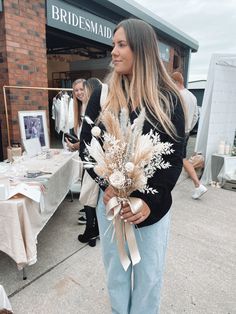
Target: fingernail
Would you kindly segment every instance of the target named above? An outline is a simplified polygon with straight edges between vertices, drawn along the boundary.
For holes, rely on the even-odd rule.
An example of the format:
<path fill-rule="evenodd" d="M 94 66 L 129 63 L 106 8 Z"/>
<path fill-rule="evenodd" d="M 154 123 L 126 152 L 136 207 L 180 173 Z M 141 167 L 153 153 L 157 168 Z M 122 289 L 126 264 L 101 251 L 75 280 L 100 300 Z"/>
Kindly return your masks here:
<path fill-rule="evenodd" d="M 124 219 L 124 217 L 122 216 L 119 217 L 122 219 Z"/>
<path fill-rule="evenodd" d="M 127 221 L 125 218 L 124 222 L 126 223 Z"/>

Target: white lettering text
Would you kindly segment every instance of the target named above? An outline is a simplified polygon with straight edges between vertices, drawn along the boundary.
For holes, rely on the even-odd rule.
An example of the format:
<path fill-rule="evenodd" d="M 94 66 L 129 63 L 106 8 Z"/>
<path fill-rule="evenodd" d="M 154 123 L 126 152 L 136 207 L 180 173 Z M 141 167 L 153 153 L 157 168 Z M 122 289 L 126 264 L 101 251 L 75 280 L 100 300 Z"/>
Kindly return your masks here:
<path fill-rule="evenodd" d="M 59 20 L 59 8 L 53 5 L 52 6 L 52 19 Z"/>
<path fill-rule="evenodd" d="M 112 32 L 111 28 L 107 27 L 107 26 L 100 23 L 94 21 L 81 15 L 77 15 L 77 14 L 62 8 L 57 7 L 56 5 L 52 5 L 52 19 L 59 21 L 66 24 L 72 25 L 73 27 L 77 27 L 82 30 L 109 39 L 113 38 L 112 37 Z"/>

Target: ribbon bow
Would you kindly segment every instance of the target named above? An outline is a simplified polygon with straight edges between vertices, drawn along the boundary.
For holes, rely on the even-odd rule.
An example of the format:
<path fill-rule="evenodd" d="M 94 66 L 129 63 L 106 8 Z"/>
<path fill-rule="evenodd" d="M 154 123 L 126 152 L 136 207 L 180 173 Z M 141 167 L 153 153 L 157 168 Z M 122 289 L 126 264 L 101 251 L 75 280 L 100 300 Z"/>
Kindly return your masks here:
<path fill-rule="evenodd" d="M 117 197 L 112 197 L 109 201 L 106 206 L 106 211 L 107 219 L 113 221 L 118 248 L 120 260 L 123 267 L 126 272 L 132 260 L 133 265 L 137 264 L 141 259 L 138 248 L 133 227 L 132 225 L 123 221 L 120 217 L 119 213 L 122 207 L 121 202 Z M 138 198 L 132 197 L 128 197 L 126 200 L 130 207 L 133 214 L 135 214 L 139 212 L 142 205 L 142 200 Z M 128 248 L 130 255 L 130 259 L 127 253 L 125 247 L 125 241 L 127 241 Z"/>

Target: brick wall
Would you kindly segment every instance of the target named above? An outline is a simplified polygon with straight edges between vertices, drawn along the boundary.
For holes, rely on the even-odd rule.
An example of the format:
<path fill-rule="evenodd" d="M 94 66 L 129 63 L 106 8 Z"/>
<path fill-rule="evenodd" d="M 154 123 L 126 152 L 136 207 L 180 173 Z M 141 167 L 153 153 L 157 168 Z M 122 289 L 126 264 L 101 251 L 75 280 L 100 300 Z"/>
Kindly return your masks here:
<path fill-rule="evenodd" d="M 0 15 L 0 85 L 35 86 L 44 87 L 48 87 L 47 74 L 46 41 L 45 0 L 26 0 L 22 1 L 14 0 L 8 0 L 3 3 L 3 11 Z M 39 91 L 24 89 L 6 89 L 7 93 L 7 99 L 10 130 L 10 137 L 12 142 L 20 142 L 20 132 L 18 120 L 18 111 L 25 110 L 48 110 L 48 96 L 47 91 Z M 1 106 L 0 113 L 0 118 L 3 123 L 2 128 L 4 153 L 7 145 L 6 127 L 4 109 L 3 94 L 1 87 L 0 96 L 0 102 Z"/>
<path fill-rule="evenodd" d="M 0 13 L 0 122 L 2 137 L 3 140 L 4 138 L 3 146 L 6 142 L 6 137 L 7 135 L 6 130 L 6 126 L 4 112 L 4 105 L 2 87 L 3 85 L 8 83 L 8 77 L 7 60 L 6 53 L 5 32 L 4 17 L 3 13 Z M 0 150 L 2 150 L 2 147 L 0 147 Z"/>

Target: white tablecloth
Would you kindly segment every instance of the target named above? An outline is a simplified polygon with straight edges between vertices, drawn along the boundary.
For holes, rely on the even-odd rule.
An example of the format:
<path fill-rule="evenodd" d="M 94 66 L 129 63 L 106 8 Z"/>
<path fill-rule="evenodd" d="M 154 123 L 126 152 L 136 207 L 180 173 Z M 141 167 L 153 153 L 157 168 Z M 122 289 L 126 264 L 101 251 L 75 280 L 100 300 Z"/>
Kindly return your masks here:
<path fill-rule="evenodd" d="M 19 194 L 11 199 L 4 201 L 0 201 L 0 250 L 8 254 L 11 258 L 15 260 L 19 269 L 27 265 L 34 264 L 37 260 L 37 237 L 39 233 L 53 214 L 67 194 L 71 185 L 80 179 L 82 174 L 82 164 L 76 153 L 61 153 L 48 160 L 43 160 L 33 159 L 27 162 L 27 169 L 36 167 L 39 169 L 52 172 L 52 175 L 44 175 L 45 181 L 42 181 L 44 187 L 44 191 L 41 196 L 41 202 L 39 203 Z"/>
<path fill-rule="evenodd" d="M 212 154 L 212 164 L 211 162 L 212 170 L 212 180 L 214 181 L 218 181 L 222 183 L 227 180 L 236 180 L 236 156 L 232 156 L 216 154 Z"/>
<path fill-rule="evenodd" d="M 10 302 L 6 293 L 2 285 L 0 285 L 0 309 L 6 309 L 10 311 L 12 311 L 12 308 Z"/>

